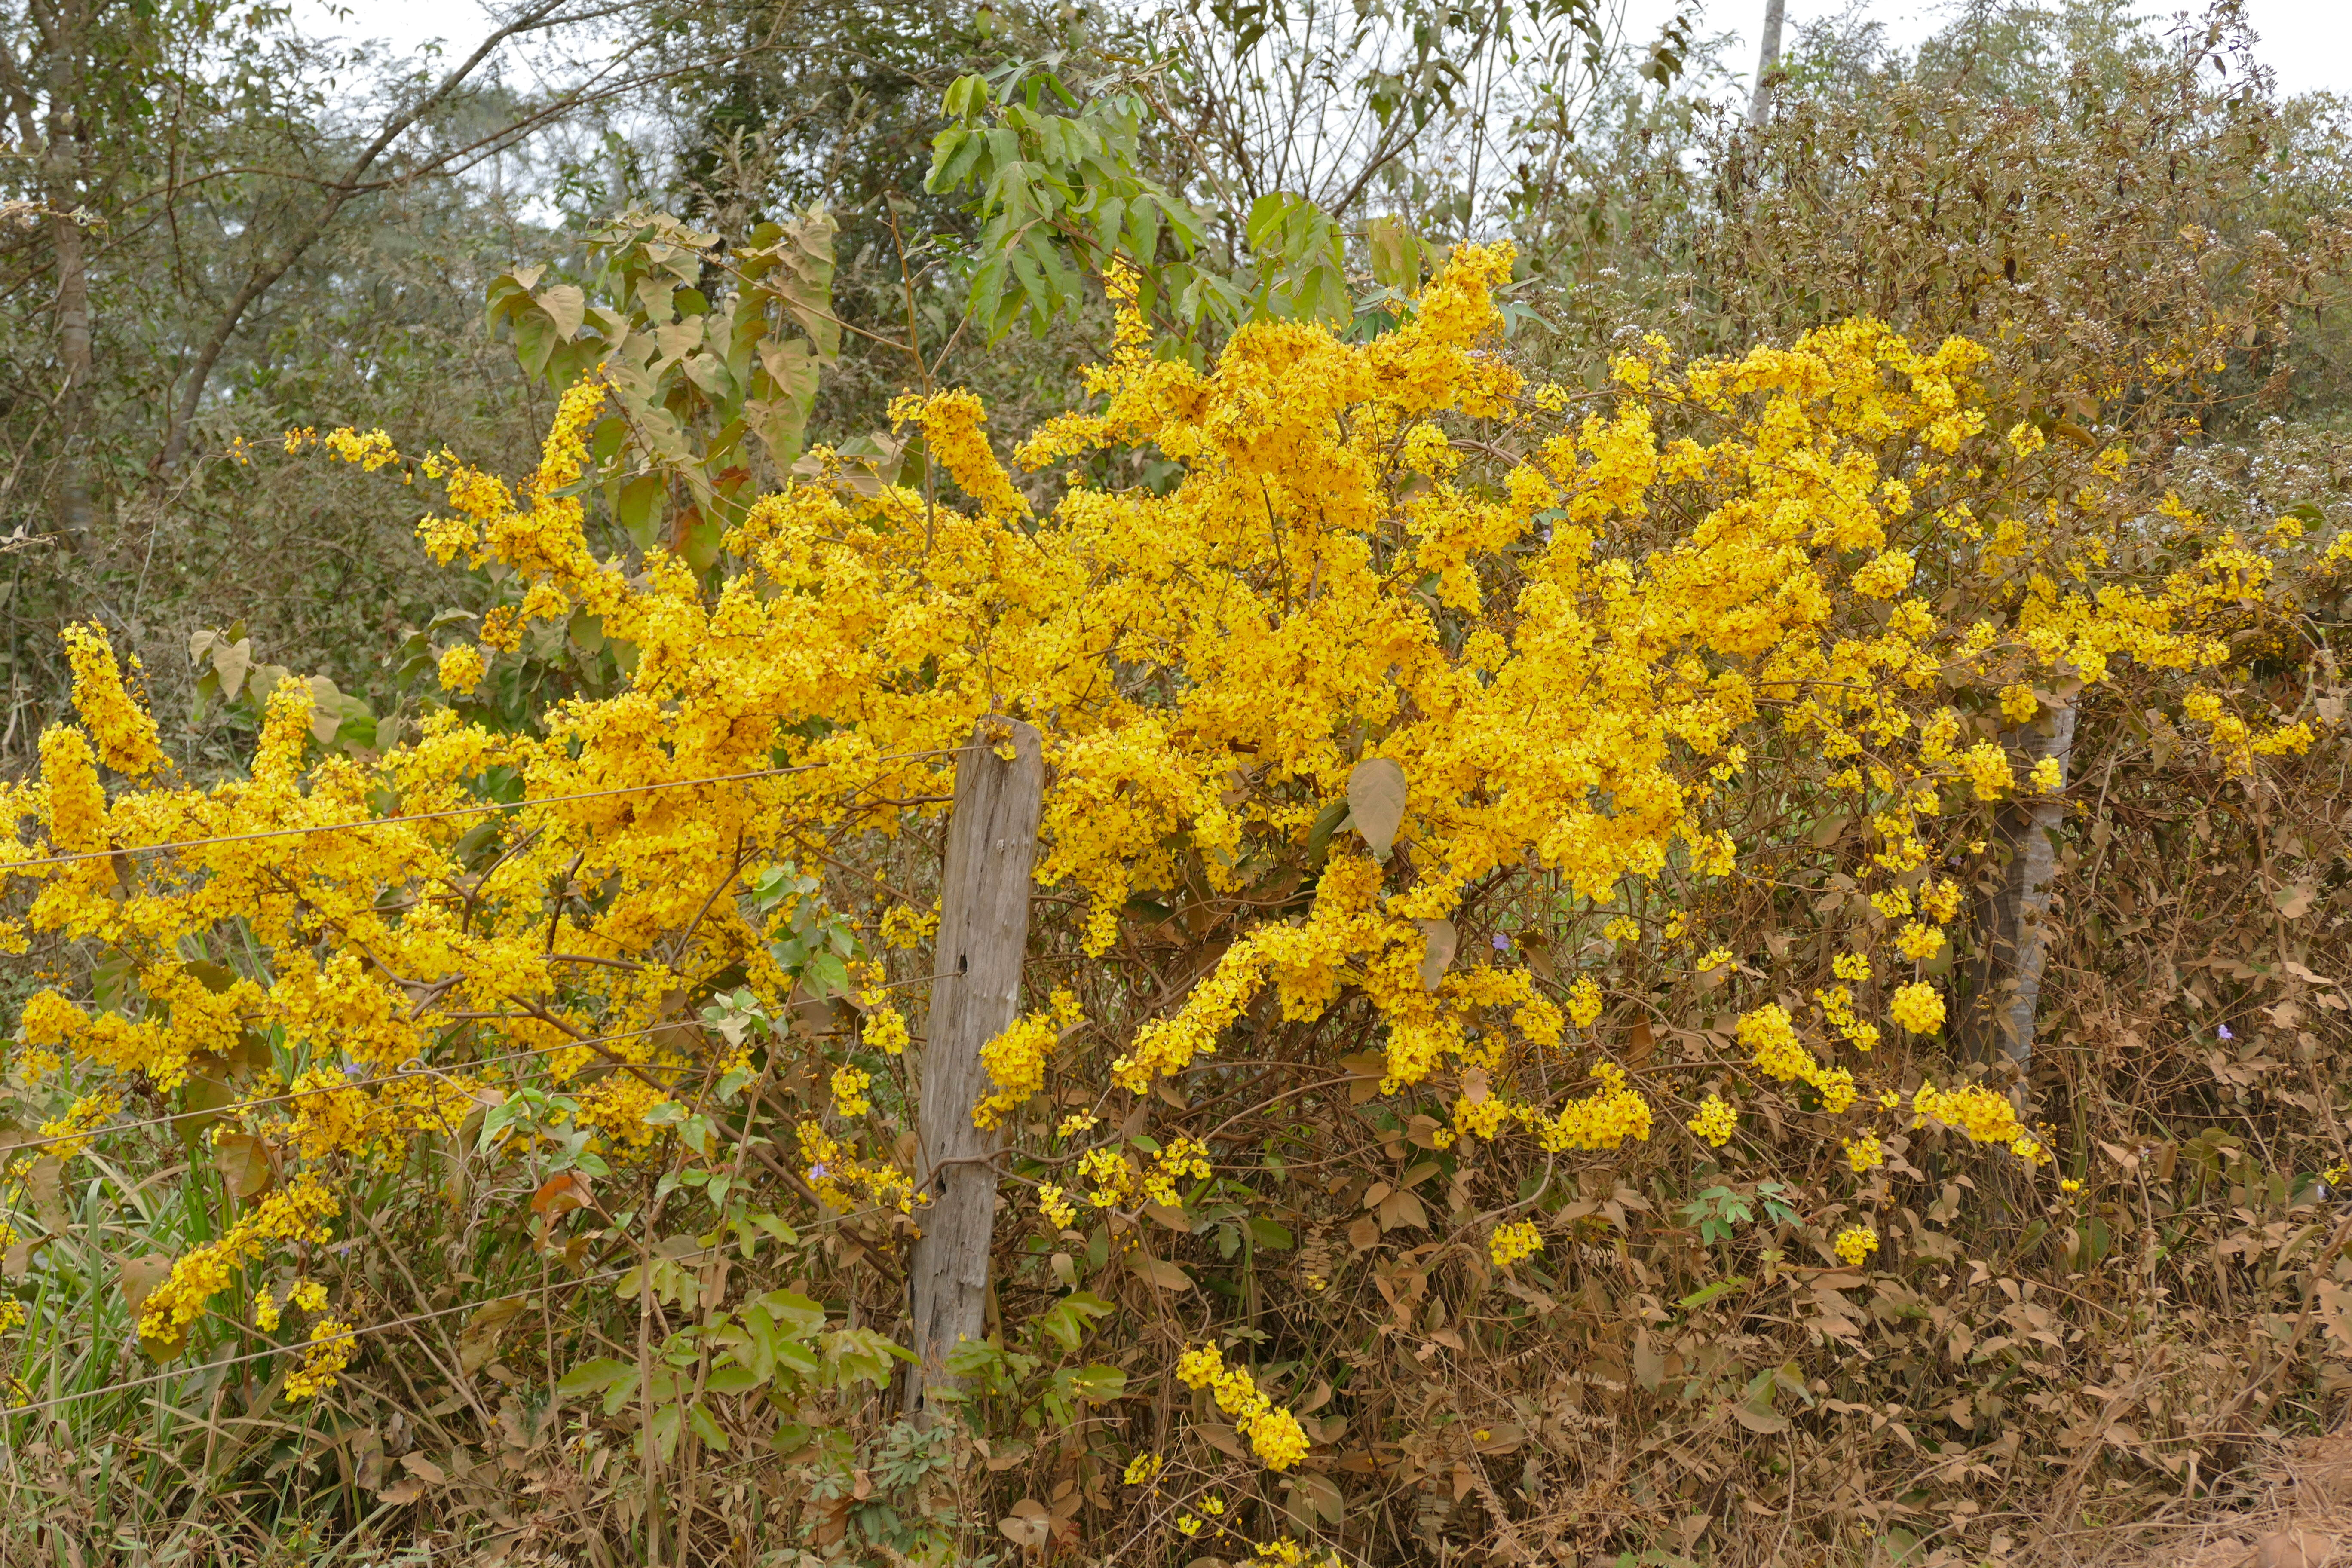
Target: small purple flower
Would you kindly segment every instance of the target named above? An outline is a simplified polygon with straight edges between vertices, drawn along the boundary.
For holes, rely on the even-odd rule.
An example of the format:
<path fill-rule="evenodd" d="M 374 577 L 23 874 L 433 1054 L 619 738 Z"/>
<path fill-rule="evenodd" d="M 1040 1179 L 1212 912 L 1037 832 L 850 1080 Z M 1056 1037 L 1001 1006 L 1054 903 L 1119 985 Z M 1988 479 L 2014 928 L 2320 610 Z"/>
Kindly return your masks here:
<path fill-rule="evenodd" d="M 1496 952 L 1508 952 L 1511 946 L 1511 939 L 1507 933 L 1497 932 L 1492 936 L 1492 946 Z"/>
<path fill-rule="evenodd" d="M 2218 1037 L 2222 1041 L 2230 1041 L 2235 1037 L 2232 1032 L 2225 1024 L 2219 1026 L 2218 1031 Z"/>
<path fill-rule="evenodd" d="M 829 1167 L 821 1162 L 811 1166 L 808 1173 L 809 1179 L 813 1181 L 824 1181 L 829 1177 Z"/>

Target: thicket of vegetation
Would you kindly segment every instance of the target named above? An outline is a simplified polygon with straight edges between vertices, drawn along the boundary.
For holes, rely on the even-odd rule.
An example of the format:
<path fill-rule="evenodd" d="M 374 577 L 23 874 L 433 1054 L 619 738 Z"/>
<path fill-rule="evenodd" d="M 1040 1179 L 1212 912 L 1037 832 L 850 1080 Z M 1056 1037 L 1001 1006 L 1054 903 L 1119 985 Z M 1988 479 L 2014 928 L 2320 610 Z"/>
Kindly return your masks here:
<path fill-rule="evenodd" d="M 1169 9 L 761 3 L 574 8 L 540 0 L 475 54 L 413 63 L 308 41 L 274 8 L 29 5 L 0 29 L 10 134 L 7 668 L 0 910 L 6 978 L 0 1560 L 66 1563 L 1953 1563 L 2092 1561 L 2238 1504 L 2251 1461 L 2340 1423 L 2352 1385 L 2348 742 L 2338 652 L 2352 569 L 2343 283 L 2352 237 L 2339 105 L 2275 96 L 2232 9 L 2166 33 L 2104 4 L 1969 6 L 1916 55 L 1859 26 L 1812 27 L 1736 103 L 1706 16 L 1628 41 L 1583 4 Z M 948 1137 L 939 1110 L 966 936 L 942 904 L 960 790 L 1044 777 L 1021 980 Z M 973 1341 L 927 1366 L 916 1324 L 958 1194 L 996 1190 Z"/>

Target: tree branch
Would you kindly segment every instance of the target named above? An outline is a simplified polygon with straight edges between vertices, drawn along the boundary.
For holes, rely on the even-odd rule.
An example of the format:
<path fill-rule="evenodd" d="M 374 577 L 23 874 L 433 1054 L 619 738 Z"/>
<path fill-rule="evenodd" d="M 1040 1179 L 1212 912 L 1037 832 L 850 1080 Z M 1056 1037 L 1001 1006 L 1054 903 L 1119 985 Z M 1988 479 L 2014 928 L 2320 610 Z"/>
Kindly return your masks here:
<path fill-rule="evenodd" d="M 408 107 L 393 114 L 337 183 L 327 187 L 325 201 L 312 217 L 275 257 L 258 261 L 214 325 L 194 362 L 168 421 L 163 443 L 149 468 L 157 479 L 171 473 L 184 454 L 190 429 L 212 371 L 248 310 L 290 269 L 327 230 L 344 205 L 362 190 L 367 174 L 392 144 L 433 110 L 447 100 L 499 47 L 518 34 L 540 27 L 565 0 L 540 0 L 518 16 L 491 34 L 433 90 Z"/>

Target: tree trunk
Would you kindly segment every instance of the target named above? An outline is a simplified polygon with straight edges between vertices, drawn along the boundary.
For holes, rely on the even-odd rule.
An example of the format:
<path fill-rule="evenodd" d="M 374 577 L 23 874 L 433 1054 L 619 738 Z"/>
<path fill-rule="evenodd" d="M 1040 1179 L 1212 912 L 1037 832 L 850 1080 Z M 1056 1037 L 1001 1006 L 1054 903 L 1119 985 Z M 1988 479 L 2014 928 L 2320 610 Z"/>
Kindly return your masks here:
<path fill-rule="evenodd" d="M 1772 74 L 1779 69 L 1786 0 L 1767 0 L 1757 76 L 1753 87 L 1748 118 L 1749 126 L 1761 126 L 1767 119 Z"/>
<path fill-rule="evenodd" d="M 1964 1037 L 1972 1054 L 1984 1060 L 2004 1059 L 2016 1068 L 2020 1084 L 2032 1061 L 2039 994 L 2048 950 L 2048 919 L 2057 858 L 2053 837 L 2063 820 L 2063 802 L 2054 794 L 2041 794 L 2002 804 L 1996 822 L 2000 880 L 1980 900 L 1979 942 Z M 2063 773 L 2070 763 L 2078 714 L 2070 699 L 2045 709 L 2036 722 L 2003 736 L 2013 771 L 2021 776 L 2042 761 L 2055 759 Z"/>
<path fill-rule="evenodd" d="M 1017 1013 L 1044 779 L 1040 735 L 1027 723 L 984 718 L 959 758 L 941 880 L 941 915 L 922 1070 L 916 1188 L 931 1201 L 916 1212 L 922 1234 L 914 1249 L 909 1282 L 913 1320 L 910 1347 L 919 1359 L 908 1378 L 908 1413 L 922 1413 L 926 1390 L 954 1386 L 945 1361 L 959 1342 L 982 1338 L 997 1184 L 993 1162 L 1002 1133 L 973 1125 L 973 1107 L 991 1089 L 981 1048 L 1012 1024 Z M 1009 744 L 1011 762 L 998 753 Z"/>
<path fill-rule="evenodd" d="M 88 546 L 94 523 L 90 463 L 90 387 L 92 374 L 91 325 L 82 236 L 78 219 L 66 208 L 52 218 L 58 279 L 56 310 L 63 382 L 59 402 L 61 464 L 56 493 L 56 522 L 68 547 L 80 552 Z"/>
<path fill-rule="evenodd" d="M 508 37 L 537 27 L 562 5 L 562 0 L 541 0 L 492 33 L 429 94 L 391 115 L 336 184 L 326 186 L 320 208 L 273 257 L 264 246 L 244 283 L 216 321 L 200 348 L 174 404 L 168 410 L 163 440 L 150 466 L 152 481 L 169 477 L 182 459 L 210 376 L 247 313 L 310 249 L 329 229 L 343 206 L 364 190 L 378 161 L 405 132 L 450 98 Z"/>
<path fill-rule="evenodd" d="M 87 549 L 95 522 L 90 466 L 93 350 L 88 274 L 80 221 L 80 142 L 74 103 L 79 87 L 77 49 L 58 49 L 50 67 L 50 102 L 47 142 L 42 160 L 44 195 L 49 207 L 57 277 L 55 304 L 61 379 L 58 406 L 60 437 L 60 463 L 55 493 L 55 521 L 69 549 Z"/>

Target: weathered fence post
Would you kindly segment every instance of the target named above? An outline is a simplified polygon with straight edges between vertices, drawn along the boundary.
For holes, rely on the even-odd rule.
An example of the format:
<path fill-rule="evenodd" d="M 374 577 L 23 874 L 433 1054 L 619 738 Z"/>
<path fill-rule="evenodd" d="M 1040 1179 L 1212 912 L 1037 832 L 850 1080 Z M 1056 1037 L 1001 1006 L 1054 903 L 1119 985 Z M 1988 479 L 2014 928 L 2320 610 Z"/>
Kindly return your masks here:
<path fill-rule="evenodd" d="M 1012 1024 L 1018 1009 L 1044 777 L 1040 736 L 1026 723 L 992 717 L 982 720 L 959 758 L 941 879 L 941 913 L 921 1071 L 917 1184 L 931 1201 L 916 1211 L 922 1235 L 914 1248 L 910 1276 L 912 1350 L 919 1359 L 908 1379 L 907 1409 L 920 1413 L 926 1389 L 952 1384 L 944 1363 L 961 1339 L 982 1339 L 998 1177 L 992 1164 L 1002 1134 L 974 1127 L 971 1110 L 990 1089 L 981 1047 Z"/>
<path fill-rule="evenodd" d="M 1965 1037 L 1971 1053 L 1985 1060 L 2006 1059 L 2020 1074 L 2011 1094 L 2021 1109 L 2023 1077 L 2032 1063 L 2040 988 L 2049 947 L 2048 921 L 2057 859 L 2053 836 L 2063 821 L 2064 805 L 2055 793 L 2037 793 L 2026 798 L 2006 802 L 1998 810 L 1997 838 L 2007 852 L 1999 884 L 1989 890 L 1980 906 L 1979 948 L 1975 963 Z M 2073 700 L 2063 698 L 2055 705 L 2045 705 L 2037 720 L 2006 738 L 2013 770 L 2021 775 L 2044 760 L 2055 760 L 2063 773 L 2071 765 L 2077 715 Z"/>

